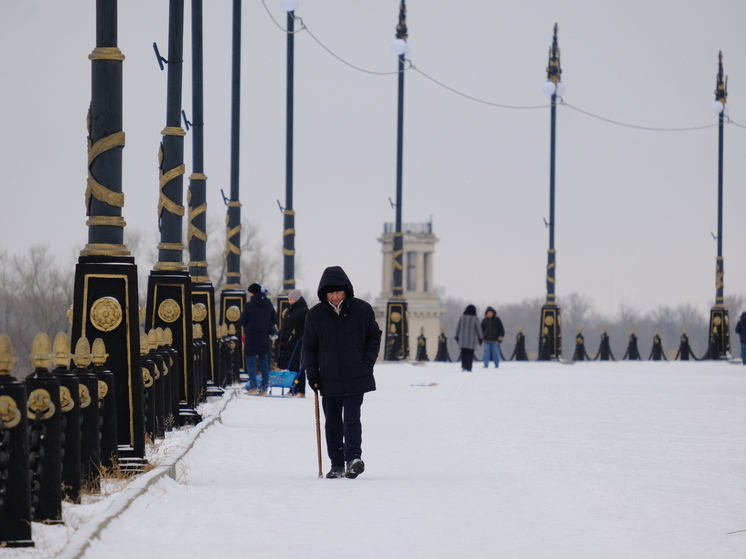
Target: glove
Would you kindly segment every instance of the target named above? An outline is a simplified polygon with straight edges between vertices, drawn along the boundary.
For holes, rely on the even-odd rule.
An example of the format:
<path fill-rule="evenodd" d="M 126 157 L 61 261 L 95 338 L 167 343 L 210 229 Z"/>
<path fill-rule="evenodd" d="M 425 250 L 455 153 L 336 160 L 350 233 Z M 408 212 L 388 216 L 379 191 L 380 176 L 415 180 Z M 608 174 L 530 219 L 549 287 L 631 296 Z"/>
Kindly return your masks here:
<path fill-rule="evenodd" d="M 479 343 L 480 347 L 482 345 L 483 341 L 480 339 L 478 343 Z"/>
<path fill-rule="evenodd" d="M 500 343 L 504 340 L 503 339 L 502 337 L 498 337 L 498 343 Z"/>
<path fill-rule="evenodd" d="M 312 379 L 308 379 L 308 381 L 309 385 L 314 392 L 318 393 L 320 390 L 321 386 L 320 379 L 316 378 Z"/>
<path fill-rule="evenodd" d="M 278 335 L 274 334 L 272 335 L 270 335 L 270 340 L 273 341 L 277 340 L 278 339 Z"/>

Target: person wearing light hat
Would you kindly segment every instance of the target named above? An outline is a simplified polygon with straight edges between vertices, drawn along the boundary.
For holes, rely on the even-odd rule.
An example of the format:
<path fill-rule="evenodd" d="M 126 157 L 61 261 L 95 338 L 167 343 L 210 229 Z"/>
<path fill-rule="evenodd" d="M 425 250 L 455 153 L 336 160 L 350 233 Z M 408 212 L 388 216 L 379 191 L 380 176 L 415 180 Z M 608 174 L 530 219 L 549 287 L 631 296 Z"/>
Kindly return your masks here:
<path fill-rule="evenodd" d="M 298 372 L 295 386 L 290 390 L 289 395 L 300 397 L 305 397 L 305 389 L 306 383 L 305 372 L 301 367 L 302 341 L 305 328 L 305 321 L 308 310 L 308 306 L 299 289 L 294 289 L 289 291 L 287 295 L 290 305 L 285 312 L 278 340 L 279 346 L 279 353 L 277 362 L 278 368 Z"/>
<path fill-rule="evenodd" d="M 331 470 L 327 473 L 326 478 L 355 478 L 363 472 L 361 410 L 364 394 L 375 390 L 376 386 L 373 371 L 380 347 L 382 333 L 375 319 L 375 314 L 370 304 L 361 299 L 355 298 L 352 284 L 343 269 L 337 265 L 324 269 L 317 292 L 320 302 L 309 310 L 306 319 L 303 343 L 303 354 L 309 386 L 316 392 L 321 394 L 325 420 L 325 431 L 328 455 L 331 461 Z"/>
<path fill-rule="evenodd" d="M 246 368 L 249 377 L 249 381 L 246 387 L 249 394 L 266 396 L 268 392 L 269 376 L 269 354 L 271 346 L 271 337 L 277 334 L 276 328 L 277 316 L 273 306 L 262 291 L 262 287 L 258 283 L 253 283 L 247 288 L 250 298 L 246 303 L 239 322 L 243 328 L 246 340 L 244 345 Z M 262 374 L 261 387 L 257 381 L 257 363 Z"/>

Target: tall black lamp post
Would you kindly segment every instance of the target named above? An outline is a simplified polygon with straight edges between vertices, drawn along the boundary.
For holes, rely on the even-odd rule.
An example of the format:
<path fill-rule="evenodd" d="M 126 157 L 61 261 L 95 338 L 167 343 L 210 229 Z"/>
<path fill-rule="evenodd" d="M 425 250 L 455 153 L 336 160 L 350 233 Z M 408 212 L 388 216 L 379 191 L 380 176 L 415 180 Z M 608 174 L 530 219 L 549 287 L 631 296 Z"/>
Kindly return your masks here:
<path fill-rule="evenodd" d="M 193 347 L 193 317 L 191 281 L 183 256 L 184 250 L 182 227 L 185 210 L 183 205 L 184 145 L 185 130 L 181 127 L 182 111 L 183 43 L 184 21 L 184 0 L 169 0 L 169 38 L 168 43 L 166 125 L 160 133 L 163 137 L 159 150 L 160 162 L 158 216 L 160 235 L 158 247 L 158 260 L 149 274 L 145 330 L 170 327 L 173 337 L 172 347 L 178 351 L 179 380 L 170 387 L 172 408 L 165 413 L 172 413 L 175 419 L 180 416 L 180 403 L 191 399 L 193 405 L 197 394 L 190 388 L 194 372 Z"/>
<path fill-rule="evenodd" d="M 718 219 L 717 244 L 716 275 L 716 294 L 715 303 L 710 313 L 709 343 L 707 356 L 712 359 L 722 359 L 729 358 L 730 350 L 729 321 L 728 312 L 724 300 L 724 264 L 722 251 L 723 233 L 723 143 L 725 118 L 729 111 L 727 103 L 727 76 L 724 76 L 722 60 L 722 52 L 720 52 L 715 94 L 715 100 L 712 104 L 713 111 L 718 114 Z"/>
<path fill-rule="evenodd" d="M 393 50 L 398 56 L 398 115 L 397 138 L 396 203 L 396 217 L 395 230 L 393 238 L 393 288 L 392 299 L 387 302 L 386 339 L 384 359 L 393 361 L 407 359 L 409 354 L 407 315 L 407 304 L 404 299 L 403 284 L 403 243 L 402 220 L 402 180 L 403 158 L 403 116 L 404 94 L 404 73 L 405 57 L 409 50 L 407 42 L 408 35 L 406 23 L 406 9 L 405 0 L 401 0 L 399 15 L 399 22 L 396 28 L 396 37 L 392 45 Z"/>
<path fill-rule="evenodd" d="M 551 97 L 550 158 L 550 202 L 548 227 L 549 231 L 549 244 L 546 276 L 547 298 L 541 310 L 541 323 L 539 353 L 539 360 L 555 360 L 561 358 L 561 320 L 560 309 L 556 301 L 555 287 L 556 283 L 556 256 L 554 230 L 555 224 L 555 151 L 556 129 L 556 110 L 557 96 L 561 97 L 564 92 L 564 86 L 561 81 L 560 50 L 558 46 L 558 25 L 555 23 L 553 42 L 549 50 L 549 60 L 547 70 L 547 81 L 542 85 L 543 92 Z"/>
<path fill-rule="evenodd" d="M 231 152 L 230 197 L 227 201 L 227 223 L 225 257 L 227 267 L 225 284 L 221 292 L 221 300 L 220 305 L 222 322 L 228 329 L 232 324 L 237 332 L 241 331 L 239 321 L 246 299 L 246 294 L 241 284 L 240 258 L 241 254 L 241 204 L 239 200 L 240 127 L 241 45 L 241 0 L 233 0 L 232 45 L 232 90 L 231 113 Z M 237 346 L 236 351 L 238 355 L 243 355 L 240 335 L 236 339 Z"/>
<path fill-rule="evenodd" d="M 132 459 L 144 459 L 145 444 L 142 399 L 142 374 L 139 362 L 139 326 L 137 269 L 133 258 L 123 242 L 125 222 L 122 216 L 124 197 L 122 189 L 122 154 L 125 143 L 125 134 L 122 129 L 122 81 L 124 56 L 118 47 L 117 0 L 96 0 L 96 46 L 88 57 L 91 61 L 91 101 L 88 118 L 88 178 L 85 198 L 88 230 L 88 243 L 81 252 L 75 274 L 72 338 L 75 342 L 82 337 L 102 339 L 109 351 L 108 366 L 114 373 L 117 421 L 117 443 L 119 455 Z"/>
<path fill-rule="evenodd" d="M 286 83 L 286 178 L 285 205 L 282 209 L 283 216 L 283 292 L 277 299 L 278 315 L 281 328 L 285 312 L 289 307 L 287 293 L 295 288 L 295 214 L 293 206 L 293 172 L 294 128 L 294 57 L 295 11 L 298 4 L 298 0 L 282 0 L 282 6 L 287 12 L 287 44 Z"/>
<path fill-rule="evenodd" d="M 206 229 L 206 185 L 207 177 L 204 173 L 203 63 L 203 33 L 202 0 L 192 0 L 192 114 L 193 171 L 189 178 L 189 223 L 187 236 L 190 256 L 189 269 L 192 285 L 193 322 L 201 326 L 205 342 L 205 358 L 209 372 L 206 380 L 211 380 L 216 387 L 220 384 L 217 367 L 217 339 L 214 288 L 208 273 L 208 265 L 206 259 L 207 234 Z M 201 388 L 191 382 L 186 394 L 188 404 L 193 405 Z"/>

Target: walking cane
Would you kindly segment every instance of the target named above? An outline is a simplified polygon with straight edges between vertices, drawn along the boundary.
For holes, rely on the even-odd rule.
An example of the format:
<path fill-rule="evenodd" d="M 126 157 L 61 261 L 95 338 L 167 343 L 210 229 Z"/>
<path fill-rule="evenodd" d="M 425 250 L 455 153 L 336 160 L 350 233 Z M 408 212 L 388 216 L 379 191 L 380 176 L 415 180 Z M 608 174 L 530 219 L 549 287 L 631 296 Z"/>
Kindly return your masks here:
<path fill-rule="evenodd" d="M 318 391 L 314 389 L 315 399 L 315 407 L 316 429 L 317 452 L 318 464 L 318 478 L 323 478 L 322 466 L 321 443 L 320 416 Z"/>

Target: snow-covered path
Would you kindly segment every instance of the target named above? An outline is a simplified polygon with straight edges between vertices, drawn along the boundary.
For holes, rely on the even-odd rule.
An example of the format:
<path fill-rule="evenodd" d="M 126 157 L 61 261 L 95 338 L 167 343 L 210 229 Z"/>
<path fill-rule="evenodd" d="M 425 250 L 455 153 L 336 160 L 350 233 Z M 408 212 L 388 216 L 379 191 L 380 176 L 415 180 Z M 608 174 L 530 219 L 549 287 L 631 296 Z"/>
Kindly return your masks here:
<path fill-rule="evenodd" d="M 385 364 L 375 367 L 379 390 L 366 396 L 363 413 L 365 473 L 357 479 L 317 479 L 313 399 L 263 398 L 240 395 L 223 411 L 222 419 L 201 436 L 182 464 L 176 481 L 166 477 L 106 528 L 84 556 L 91 559 L 144 557 L 379 558 L 495 558 L 743 558 L 746 551 L 746 368 L 722 363 L 578 363 L 572 366 L 535 362 L 503 364 L 501 368 L 462 373 L 457 364 Z M 324 473 L 330 463 L 324 454 Z"/>

